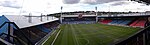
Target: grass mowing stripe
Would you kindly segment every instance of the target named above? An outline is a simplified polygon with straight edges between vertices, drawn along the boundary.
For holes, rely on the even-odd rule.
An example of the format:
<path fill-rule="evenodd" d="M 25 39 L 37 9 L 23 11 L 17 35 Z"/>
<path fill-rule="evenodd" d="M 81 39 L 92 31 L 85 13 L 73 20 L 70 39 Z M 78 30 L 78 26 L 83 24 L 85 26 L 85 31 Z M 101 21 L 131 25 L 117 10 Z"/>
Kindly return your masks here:
<path fill-rule="evenodd" d="M 52 43 L 51 44 L 51 45 L 55 45 L 54 44 L 57 38 L 61 31 L 60 29 Z"/>
<path fill-rule="evenodd" d="M 59 29 L 55 29 L 57 30 L 53 30 L 51 36 L 48 36 L 50 37 L 46 40 L 47 41 L 41 45 L 43 45 L 43 44 L 46 45 L 50 45 L 53 41 L 56 35 L 59 31 Z M 63 29 L 64 26 L 60 25 L 60 29 Z"/>
<path fill-rule="evenodd" d="M 57 30 L 53 30 L 55 31 L 52 31 L 52 34 L 48 37 L 49 38 L 45 40 L 42 44 L 43 45 L 47 45 L 51 43 L 53 41 L 50 41 L 54 39 L 52 37 L 56 36 L 55 35 L 56 32 L 57 34 Z M 49 43 L 48 44 L 48 42 L 49 42 Z"/>
<path fill-rule="evenodd" d="M 112 28 L 109 28 L 114 31 L 111 31 L 113 33 L 113 35 L 116 35 L 116 36 L 114 36 L 114 38 L 117 37 L 116 39 L 119 39 L 119 38 L 125 38 L 125 37 L 128 37 L 130 35 L 133 34 L 133 32 L 137 32 L 138 30 L 137 30 L 138 28 L 136 28 L 132 30 L 126 31 L 127 29 L 123 29 L 123 28 L 129 28 L 129 27 L 119 27 L 119 28 L 122 28 L 123 30 L 120 31 L 120 29 L 117 28 L 116 29 L 114 28 L 112 29 Z M 123 31 L 127 33 L 119 33 L 119 32 L 122 32 Z M 115 27 L 114 25 L 113 27 Z M 117 35 L 116 33 L 118 33 Z M 122 35 L 123 37 L 121 37 Z M 116 31 L 119 31 L 119 32 Z M 112 27 L 112 26 L 111 26 Z M 114 29 L 115 29 L 115 30 Z M 135 30 L 136 29 L 136 30 Z M 109 30 L 110 31 L 110 30 Z"/>
<path fill-rule="evenodd" d="M 84 39 L 84 40 L 86 40 L 86 43 L 85 42 L 81 42 L 81 45 L 89 45 L 90 42 L 89 39 L 87 38 L 88 36 L 85 36 L 83 35 L 84 33 L 83 33 L 81 28 L 84 28 L 79 26 L 79 25 L 75 25 L 75 29 L 78 30 L 80 32 L 80 34 L 82 36 L 82 38 L 80 38 L 81 41 Z M 82 39 L 82 40 L 81 39 Z M 85 43 L 85 44 L 84 43 Z"/>
<path fill-rule="evenodd" d="M 71 33 L 72 35 L 73 41 L 75 45 L 77 45 L 76 41 L 76 37 L 75 37 L 74 33 L 73 29 L 74 30 L 71 24 L 70 25 L 70 29 L 71 27 L 70 31 L 73 33 Z"/>
<path fill-rule="evenodd" d="M 74 25 L 71 25 L 71 29 L 73 33 L 75 40 L 75 41 L 77 44 L 78 45 L 79 45 L 76 35 L 74 30 L 75 30 L 73 26 Z"/>
<path fill-rule="evenodd" d="M 54 44 L 54 45 L 58 45 L 62 42 L 60 41 L 63 34 L 63 30 L 65 29 L 66 25 L 61 25 L 60 29 L 61 31 L 59 35 Z M 50 45 L 50 44 L 49 43 L 49 45 Z"/>
<path fill-rule="evenodd" d="M 55 45 L 109 45 L 116 40 L 120 40 L 122 38 L 127 37 L 132 34 L 138 31 L 138 29 L 136 28 L 125 27 L 119 26 L 104 25 L 102 24 L 70 24 L 72 25 L 68 24 L 64 24 L 61 26 L 65 28 L 61 28 L 62 30 L 60 33 L 60 34 L 56 40 L 54 44 Z"/>
<path fill-rule="evenodd" d="M 123 31 L 120 31 L 120 29 L 117 28 L 114 28 L 114 29 L 111 28 L 109 27 L 104 29 L 103 27 L 104 31 L 107 31 L 107 32 L 112 32 L 112 35 L 120 34 L 123 33 L 123 31 L 124 31 L 124 33 L 128 33 L 123 30 Z M 130 32 L 134 31 L 134 30 L 131 30 Z M 114 30 L 114 29 L 116 29 Z M 116 37 L 118 36 L 118 35 Z M 103 26 L 104 27 L 104 26 Z M 117 33 L 116 33 L 117 32 Z"/>
<path fill-rule="evenodd" d="M 58 43 L 57 45 L 68 45 L 67 42 L 68 42 L 67 37 L 67 33 L 68 25 L 64 24 L 65 26 L 62 33 L 62 37 L 59 37 L 62 39 L 57 41 L 61 41 L 60 44 Z"/>
<path fill-rule="evenodd" d="M 68 45 L 75 45 L 76 43 L 75 44 L 75 39 L 73 33 L 71 26 L 72 25 L 68 25 L 69 29 L 68 27 L 68 33 L 67 31 L 68 35 L 67 39 L 68 37 Z"/>
<path fill-rule="evenodd" d="M 92 24 L 87 24 L 89 25 L 80 25 L 80 28 L 81 26 L 84 31 L 89 32 L 84 34 L 87 34 L 98 33 L 98 30 L 95 29 L 95 26 L 92 26 Z M 93 45 L 101 45 L 100 39 L 97 37 L 93 35 L 87 36 L 89 35 L 83 35 L 88 37 L 86 38 L 91 42 L 88 44 Z"/>
<path fill-rule="evenodd" d="M 103 33 L 103 35 L 104 35 L 108 37 L 108 39 L 111 39 L 112 40 L 112 37 L 113 39 L 116 39 L 116 38 L 114 38 L 114 37 L 117 37 L 118 38 L 118 36 L 114 36 L 112 34 L 115 34 L 113 33 L 115 30 L 111 28 L 112 30 L 109 29 L 109 30 L 106 30 L 105 28 L 101 28 L 105 30 L 99 30 L 101 33 Z M 85 27 L 89 29 L 90 27 L 86 26 L 86 25 L 82 25 L 80 26 L 80 29 L 81 27 Z M 91 25 L 89 24 L 91 27 L 94 27 L 92 29 L 95 29 L 95 25 L 94 26 L 92 26 L 93 24 L 91 24 Z M 86 31 L 89 31 L 86 29 L 84 28 L 83 29 L 85 29 Z M 104 32 L 106 32 L 105 34 Z M 107 35 L 106 33 L 108 33 Z M 93 31 L 93 30 L 90 30 Z M 79 28 L 79 26 L 78 27 Z M 109 34 L 109 33 L 111 33 Z M 99 25 L 100 26 L 100 25 Z M 103 27 L 103 26 L 102 26 Z M 113 31 L 114 30 L 114 31 Z M 116 30 L 117 31 L 117 30 Z M 132 32 L 132 31 L 131 32 Z M 121 33 L 120 34 L 121 34 Z M 113 37 L 112 36 L 113 36 Z"/>

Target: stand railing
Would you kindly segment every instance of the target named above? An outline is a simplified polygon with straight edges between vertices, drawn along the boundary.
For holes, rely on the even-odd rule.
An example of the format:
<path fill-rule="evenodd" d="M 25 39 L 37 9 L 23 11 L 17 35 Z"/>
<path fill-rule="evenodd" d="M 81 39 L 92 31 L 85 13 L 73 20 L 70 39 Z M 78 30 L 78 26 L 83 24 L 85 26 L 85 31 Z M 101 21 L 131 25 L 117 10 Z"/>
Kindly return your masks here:
<path fill-rule="evenodd" d="M 133 35 L 129 37 L 128 38 L 123 40 L 116 43 L 115 45 L 150 45 L 150 26 L 146 27 L 145 29 L 141 30 Z"/>
<path fill-rule="evenodd" d="M 12 28 L 16 27 L 14 28 L 19 31 L 22 35 L 24 37 L 26 37 L 24 38 L 28 41 L 27 44 L 30 45 L 34 45 L 31 41 L 20 29 L 14 22 L 4 22 L 0 27 L 1 28 L 6 24 L 8 24 L 8 34 L 3 33 L 0 35 L 7 35 L 7 41 L 11 43 L 15 43 L 13 42 L 12 42 L 10 38 L 16 39 L 16 41 L 20 42 L 20 40 L 14 36 L 11 36 L 10 34 L 11 32 L 10 31 L 11 25 L 15 26 Z"/>

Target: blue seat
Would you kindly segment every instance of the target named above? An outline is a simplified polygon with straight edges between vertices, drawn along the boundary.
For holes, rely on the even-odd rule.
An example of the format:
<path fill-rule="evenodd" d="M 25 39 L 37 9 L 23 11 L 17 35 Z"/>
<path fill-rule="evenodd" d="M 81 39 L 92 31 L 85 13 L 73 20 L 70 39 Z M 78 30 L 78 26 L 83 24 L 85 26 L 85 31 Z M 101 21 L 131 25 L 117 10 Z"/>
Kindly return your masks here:
<path fill-rule="evenodd" d="M 40 25 L 36 27 L 38 28 L 42 31 L 47 33 L 51 32 L 51 30 L 44 27 L 45 26 Z"/>
<path fill-rule="evenodd" d="M 114 24 L 118 21 L 116 20 L 111 20 L 113 21 L 108 24 Z"/>
<path fill-rule="evenodd" d="M 130 20 L 126 20 L 123 22 L 119 24 L 123 25 L 126 25 L 132 21 Z"/>

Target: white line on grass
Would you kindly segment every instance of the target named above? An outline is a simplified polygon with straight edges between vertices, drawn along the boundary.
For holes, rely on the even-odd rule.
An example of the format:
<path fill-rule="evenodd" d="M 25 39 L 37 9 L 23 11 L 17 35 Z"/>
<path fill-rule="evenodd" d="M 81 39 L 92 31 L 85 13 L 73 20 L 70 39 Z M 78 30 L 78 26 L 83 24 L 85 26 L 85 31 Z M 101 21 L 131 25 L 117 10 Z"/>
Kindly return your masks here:
<path fill-rule="evenodd" d="M 52 43 L 51 44 L 51 45 L 55 45 L 54 44 L 57 38 L 61 31 L 60 29 Z"/>
<path fill-rule="evenodd" d="M 75 37 L 75 39 L 77 43 L 77 45 L 79 45 L 79 43 L 76 37 L 76 35 L 73 27 L 72 26 L 71 24 L 71 29 L 74 31 L 72 31 Z"/>
<path fill-rule="evenodd" d="M 52 33 L 42 44 L 42 45 L 46 43 L 47 40 L 48 42 L 48 40 L 51 36 L 52 35 L 57 31 L 55 29 L 53 33 L 52 31 Z"/>
<path fill-rule="evenodd" d="M 88 39 L 86 38 L 79 38 L 81 39 L 85 39 L 87 41 L 86 45 L 88 45 L 90 43 Z M 83 31 L 79 30 L 80 33 L 82 33 L 82 32 Z M 85 36 L 83 34 L 81 35 Z"/>
<path fill-rule="evenodd" d="M 52 35 L 57 31 L 55 29 L 53 33 L 53 29 L 52 32 L 48 38 L 41 44 L 44 45 L 47 40 L 48 42 L 48 40 L 51 36 Z M 57 28 L 60 28 L 60 24 L 61 25 L 60 23 Z"/>
<path fill-rule="evenodd" d="M 89 40 L 84 38 L 87 42 L 87 44 L 86 45 L 90 44 L 89 43 Z"/>
<path fill-rule="evenodd" d="M 89 40 L 85 38 L 77 38 L 79 39 L 83 39 L 87 41 L 88 42 L 84 45 L 88 45 L 89 44 Z"/>
<path fill-rule="evenodd" d="M 76 43 L 76 40 L 73 39 L 74 43 Z M 73 35 L 73 31 L 72 29 L 72 33 Z M 74 36 L 73 38 L 75 38 Z M 71 27 L 72 27 L 72 26 L 71 25 Z"/>

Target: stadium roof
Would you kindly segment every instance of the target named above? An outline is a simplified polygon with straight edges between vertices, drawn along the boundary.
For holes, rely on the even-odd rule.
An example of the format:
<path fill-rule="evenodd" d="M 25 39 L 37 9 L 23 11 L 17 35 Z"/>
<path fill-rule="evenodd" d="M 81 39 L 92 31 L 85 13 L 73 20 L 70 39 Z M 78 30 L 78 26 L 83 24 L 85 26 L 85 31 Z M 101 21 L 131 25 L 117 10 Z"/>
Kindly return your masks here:
<path fill-rule="evenodd" d="M 62 15 L 62 17 L 79 17 L 79 15 Z M 82 17 L 92 17 L 97 15 L 82 15 Z"/>
<path fill-rule="evenodd" d="M 5 16 L 10 22 L 14 22 L 19 28 L 24 28 L 37 25 L 50 22 L 58 20 L 58 18 L 53 17 L 49 16 L 47 20 L 47 17 L 43 17 L 41 22 L 41 17 L 32 17 L 32 20 L 30 24 L 29 21 L 29 17 L 21 16 L 17 15 L 19 16 L 15 15 L 16 16 L 12 15 L 5 15 Z"/>
<path fill-rule="evenodd" d="M 135 13 L 123 14 L 112 14 L 102 15 L 97 16 L 99 17 L 143 17 L 150 16 L 150 13 L 148 12 L 141 12 L 139 13 Z"/>
<path fill-rule="evenodd" d="M 150 0 L 130 0 L 132 1 L 136 1 L 140 3 L 150 4 Z"/>

